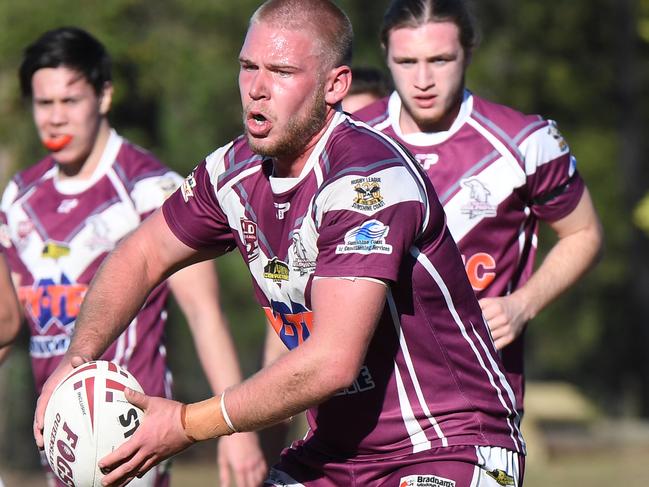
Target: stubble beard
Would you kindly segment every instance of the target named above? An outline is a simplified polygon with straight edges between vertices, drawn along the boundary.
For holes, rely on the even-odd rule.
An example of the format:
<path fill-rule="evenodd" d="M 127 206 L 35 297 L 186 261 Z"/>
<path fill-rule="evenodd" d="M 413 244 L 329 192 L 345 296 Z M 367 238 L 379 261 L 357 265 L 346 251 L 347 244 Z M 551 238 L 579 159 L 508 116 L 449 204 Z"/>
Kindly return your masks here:
<path fill-rule="evenodd" d="M 278 159 L 293 157 L 299 155 L 312 139 L 312 137 L 320 131 L 324 125 L 326 116 L 326 105 L 323 91 L 320 86 L 315 91 L 308 110 L 304 117 L 297 119 L 293 118 L 289 120 L 283 133 L 279 139 L 274 143 L 269 145 L 257 140 L 249 134 L 246 127 L 245 131 L 248 143 L 251 150 L 257 154 L 266 157 L 270 157 Z"/>

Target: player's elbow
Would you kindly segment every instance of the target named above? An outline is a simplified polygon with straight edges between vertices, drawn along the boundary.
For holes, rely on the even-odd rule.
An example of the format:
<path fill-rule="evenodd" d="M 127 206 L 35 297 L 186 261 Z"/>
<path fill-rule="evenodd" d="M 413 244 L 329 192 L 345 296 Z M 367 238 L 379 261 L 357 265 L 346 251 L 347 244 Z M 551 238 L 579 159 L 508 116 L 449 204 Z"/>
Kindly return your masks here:
<path fill-rule="evenodd" d="M 591 263 L 594 267 L 603 257 L 604 251 L 604 234 L 603 227 L 598 218 L 588 229 L 586 237 L 588 240 L 592 255 L 592 259 Z"/>
<path fill-rule="evenodd" d="M 332 395 L 351 386 L 359 375 L 362 364 L 362 360 L 357 360 L 352 357 L 330 357 L 327 363 L 326 367 L 322 367 L 319 376 L 319 380 L 324 389 L 325 395 Z"/>

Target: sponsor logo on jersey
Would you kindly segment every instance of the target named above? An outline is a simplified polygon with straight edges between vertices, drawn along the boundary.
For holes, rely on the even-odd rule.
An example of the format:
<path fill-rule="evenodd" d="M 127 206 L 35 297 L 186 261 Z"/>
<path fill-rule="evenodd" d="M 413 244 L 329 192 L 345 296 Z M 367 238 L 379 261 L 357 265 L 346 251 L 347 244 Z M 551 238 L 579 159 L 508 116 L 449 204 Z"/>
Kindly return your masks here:
<path fill-rule="evenodd" d="M 336 254 L 342 254 L 357 253 L 366 255 L 371 253 L 392 254 L 392 246 L 386 243 L 385 238 L 388 234 L 390 227 L 377 220 L 370 220 L 346 233 L 344 244 L 337 245 Z"/>
<path fill-rule="evenodd" d="M 290 202 L 281 203 L 277 203 L 275 202 L 273 203 L 276 209 L 276 216 L 279 220 L 283 220 L 285 218 L 285 214 L 289 211 L 290 207 Z"/>
<path fill-rule="evenodd" d="M 439 155 L 432 153 L 427 154 L 421 153 L 419 154 L 415 154 L 415 159 L 420 163 L 424 170 L 428 170 L 432 166 L 436 164 L 439 160 Z"/>
<path fill-rule="evenodd" d="M 30 355 L 35 358 L 49 358 L 64 355 L 67 350 L 68 350 L 70 342 L 70 336 L 66 334 L 59 334 L 57 335 L 35 336 L 30 337 L 29 350 Z"/>
<path fill-rule="evenodd" d="M 70 248 L 67 244 L 53 241 L 47 241 L 43 249 L 42 253 L 42 257 L 46 258 L 57 259 L 70 255 Z"/>
<path fill-rule="evenodd" d="M 342 390 L 335 394 L 335 396 L 351 395 L 369 390 L 374 389 L 376 386 L 368 367 L 364 365 L 361 367 L 360 372 L 358 376 L 350 386 Z"/>
<path fill-rule="evenodd" d="M 18 290 L 18 295 L 26 312 L 32 317 L 37 333 L 44 334 L 53 326 L 67 333 L 71 333 L 83 299 L 87 290 L 87 285 L 74 283 L 63 274 L 60 283 L 56 283 L 53 279 L 42 279 L 32 286 L 21 286 Z"/>
<path fill-rule="evenodd" d="M 79 202 L 77 198 L 70 199 L 63 199 L 57 208 L 57 213 L 64 214 L 68 214 L 74 209 L 78 206 Z"/>
<path fill-rule="evenodd" d="M 10 233 L 9 228 L 7 224 L 1 224 L 0 227 L 0 244 L 6 248 L 11 248 L 12 244 L 10 237 Z"/>
<path fill-rule="evenodd" d="M 370 177 L 366 178 L 358 178 L 351 181 L 353 188 L 356 193 L 352 206 L 355 209 L 366 211 L 374 211 L 385 206 L 384 200 L 381 194 L 381 178 L 375 177 Z"/>
<path fill-rule="evenodd" d="M 492 478 L 500 485 L 503 486 L 510 486 L 515 485 L 514 478 L 508 474 L 504 471 L 499 469 L 493 469 L 495 470 L 485 472 Z"/>
<path fill-rule="evenodd" d="M 193 190 L 196 186 L 196 181 L 194 175 L 194 170 L 184 180 L 181 186 L 181 192 L 183 199 L 186 203 L 190 200 L 188 199 L 194 196 Z"/>
<path fill-rule="evenodd" d="M 86 240 L 85 244 L 89 249 L 95 251 L 99 250 L 108 251 L 112 250 L 115 246 L 115 242 L 110 236 L 110 224 L 106 219 L 98 215 L 97 215 L 87 219 L 87 225 L 91 228 L 92 232 L 91 236 Z"/>
<path fill-rule="evenodd" d="M 416 474 L 400 478 L 399 487 L 455 487 L 456 483 L 454 480 L 448 479 L 435 475 L 420 475 Z"/>
<path fill-rule="evenodd" d="M 283 281 L 288 281 L 289 277 L 289 269 L 288 265 L 284 262 L 279 260 L 277 257 L 273 257 L 264 268 L 264 272 L 263 277 L 267 279 L 271 279 L 274 283 L 280 283 Z"/>
<path fill-rule="evenodd" d="M 177 189 L 177 185 L 175 180 L 169 177 L 163 177 L 157 181 L 157 185 L 158 185 L 163 195 L 164 199 L 167 199 Z M 195 181 L 194 184 L 195 187 Z"/>
<path fill-rule="evenodd" d="M 308 258 L 306 249 L 302 241 L 301 234 L 297 231 L 295 231 L 292 236 L 293 244 L 292 248 L 293 252 L 292 266 L 293 270 L 300 273 L 300 276 L 314 272 L 316 267 L 316 262 L 313 260 Z"/>
<path fill-rule="evenodd" d="M 494 257 L 487 253 L 479 252 L 467 258 L 464 254 L 462 257 L 467 275 L 474 291 L 481 291 L 487 288 L 492 283 L 496 276 L 496 263 Z"/>
<path fill-rule="evenodd" d="M 467 215 L 471 218 L 480 216 L 489 217 L 494 217 L 497 213 L 497 206 L 490 203 L 489 200 L 491 193 L 486 185 L 476 178 L 462 180 L 462 185 L 469 189 L 469 196 L 470 202 L 461 208 L 461 213 Z"/>
<path fill-rule="evenodd" d="M 310 335 L 313 324 L 313 313 L 304 306 L 298 303 L 292 302 L 288 305 L 284 303 L 272 300 L 269 307 L 264 307 L 265 314 L 269 322 L 279 337 L 289 350 L 293 349 L 306 340 Z"/>
<path fill-rule="evenodd" d="M 241 217 L 240 221 L 242 232 L 242 240 L 246 248 L 246 251 L 248 262 L 251 262 L 258 258 L 260 250 L 259 248 L 257 234 L 257 226 L 255 222 Z"/>
<path fill-rule="evenodd" d="M 551 121 L 548 127 L 548 134 L 553 137 L 556 141 L 559 147 L 560 151 L 564 152 L 564 151 L 568 150 L 568 144 L 558 129 L 555 122 Z"/>

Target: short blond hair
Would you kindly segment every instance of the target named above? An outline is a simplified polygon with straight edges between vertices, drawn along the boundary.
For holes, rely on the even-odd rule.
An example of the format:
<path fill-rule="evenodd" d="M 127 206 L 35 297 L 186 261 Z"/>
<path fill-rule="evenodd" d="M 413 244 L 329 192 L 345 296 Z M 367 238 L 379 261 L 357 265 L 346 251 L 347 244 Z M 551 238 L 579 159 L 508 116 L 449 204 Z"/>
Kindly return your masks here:
<path fill-rule="evenodd" d="M 250 20 L 250 25 L 263 22 L 288 30 L 310 30 L 315 34 L 319 41 L 321 53 L 329 69 L 343 65 L 350 65 L 352 60 L 353 34 L 352 24 L 346 14 L 330 0 L 267 0 L 255 11 Z"/>

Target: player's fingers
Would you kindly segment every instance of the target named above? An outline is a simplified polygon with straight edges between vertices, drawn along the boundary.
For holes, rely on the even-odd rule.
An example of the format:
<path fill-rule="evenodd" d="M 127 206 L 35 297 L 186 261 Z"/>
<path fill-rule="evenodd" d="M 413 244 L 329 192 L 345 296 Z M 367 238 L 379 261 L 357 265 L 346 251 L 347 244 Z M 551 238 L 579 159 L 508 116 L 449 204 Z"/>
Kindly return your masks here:
<path fill-rule="evenodd" d="M 219 457 L 219 485 L 225 487 L 229 487 L 230 485 L 231 479 L 229 463 L 221 457 Z"/>
<path fill-rule="evenodd" d="M 511 343 L 513 341 L 510 335 L 505 334 L 501 337 L 497 339 L 494 340 L 494 343 L 497 350 L 501 350 Z"/>
<path fill-rule="evenodd" d="M 483 316 L 488 321 L 492 320 L 496 316 L 500 313 L 500 308 L 495 300 L 488 298 L 482 298 L 479 302 Z"/>
<path fill-rule="evenodd" d="M 125 397 L 130 403 L 141 409 L 145 411 L 148 409 L 149 403 L 149 397 L 144 394 L 127 387 L 124 390 Z"/>
<path fill-rule="evenodd" d="M 42 433 L 43 429 L 42 423 L 41 421 L 40 423 L 38 419 L 35 419 L 33 423 L 33 433 L 36 444 L 38 448 L 42 450 L 44 447 L 44 442 Z"/>
<path fill-rule="evenodd" d="M 122 472 L 125 470 L 124 466 L 134 461 L 139 450 L 140 445 L 133 441 L 135 437 L 130 437 L 132 438 L 121 445 L 121 446 L 99 460 L 98 465 L 103 474 L 111 474 L 109 479 L 115 479 L 120 478 L 113 473 L 116 471 Z M 140 462 L 140 463 L 144 463 L 144 459 Z"/>
<path fill-rule="evenodd" d="M 149 458 L 139 469 L 137 476 L 137 478 L 142 478 L 150 469 L 154 467 L 156 463 L 154 458 L 153 457 L 149 457 Z"/>
<path fill-rule="evenodd" d="M 102 485 L 107 486 L 120 486 L 125 485 L 136 477 L 139 473 L 140 467 L 146 463 L 147 457 L 141 454 L 134 453 L 128 460 L 118 463 L 109 463 L 105 462 L 106 457 L 99 462 L 100 469 L 104 475 L 102 481 Z M 114 453 L 118 452 L 124 448 L 120 447 Z"/>
<path fill-rule="evenodd" d="M 250 470 L 247 475 L 249 484 L 247 484 L 251 487 L 256 487 L 262 484 L 263 480 L 265 479 L 266 473 L 266 469 L 265 462 L 258 462 L 253 469 Z"/>
<path fill-rule="evenodd" d="M 71 358 L 70 363 L 73 368 L 76 368 L 83 364 L 88 362 L 91 361 L 91 358 L 87 356 L 77 355 L 76 355 Z"/>

